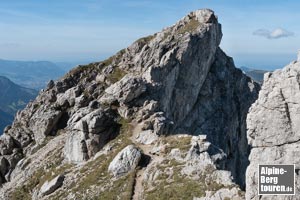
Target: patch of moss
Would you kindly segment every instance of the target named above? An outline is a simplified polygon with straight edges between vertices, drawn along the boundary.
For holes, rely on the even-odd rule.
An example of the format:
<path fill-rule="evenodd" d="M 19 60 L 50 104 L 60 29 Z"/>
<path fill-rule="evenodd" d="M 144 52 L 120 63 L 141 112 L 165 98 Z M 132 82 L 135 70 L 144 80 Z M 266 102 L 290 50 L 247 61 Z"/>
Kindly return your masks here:
<path fill-rule="evenodd" d="M 188 23 L 181 27 L 178 31 L 179 34 L 183 34 L 187 32 L 191 33 L 192 32 L 196 30 L 199 26 L 200 25 L 199 21 L 198 21 L 195 19 L 191 19 Z"/>
<path fill-rule="evenodd" d="M 190 142 L 191 140 L 191 136 L 181 137 L 171 136 L 167 136 L 162 139 L 163 143 L 168 144 L 165 149 L 166 153 L 170 153 L 172 149 L 177 148 L 181 151 L 183 152 L 187 152 L 190 148 L 191 146 Z"/>
<path fill-rule="evenodd" d="M 114 57 L 115 56 L 112 56 L 101 62 L 101 64 L 102 62 L 104 66 L 107 66 L 112 64 Z"/>
<path fill-rule="evenodd" d="M 174 200 L 185 199 L 193 199 L 193 197 L 201 197 L 205 196 L 205 191 L 216 191 L 224 187 L 224 186 L 213 181 L 206 182 L 206 171 L 200 178 L 200 180 L 194 180 L 184 175 L 180 172 L 182 168 L 181 164 L 174 160 L 170 160 L 169 162 L 164 162 L 162 166 L 158 166 L 163 173 L 165 168 L 169 168 L 173 169 L 173 173 L 169 176 L 164 173 L 159 176 L 155 183 L 155 189 L 148 191 L 146 189 L 145 196 L 145 200 L 157 200 L 170 199 Z"/>
<path fill-rule="evenodd" d="M 122 79 L 126 74 L 126 72 L 122 70 L 118 67 L 115 67 L 112 73 L 108 75 L 109 76 L 107 78 L 110 82 L 115 83 Z"/>
<path fill-rule="evenodd" d="M 117 54 L 120 56 L 125 55 L 123 54 L 127 51 L 125 49 L 121 49 Z"/>
<path fill-rule="evenodd" d="M 19 187 L 15 189 L 11 197 L 9 198 L 12 200 L 30 200 L 32 199 L 30 194 L 27 188 L 25 187 Z"/>
<path fill-rule="evenodd" d="M 116 65 L 117 64 L 119 60 L 124 54 L 126 51 L 125 49 L 122 49 L 115 54 L 115 55 L 110 57 L 103 61 L 100 62 L 103 64 L 103 67 L 113 64 L 113 62 L 114 60 Z"/>
<path fill-rule="evenodd" d="M 76 76 L 88 71 L 90 71 L 96 69 L 98 63 L 89 63 L 89 64 L 81 66 L 76 67 L 70 70 L 64 77 L 65 78 L 70 76 L 74 76 L 74 75 Z"/>
<path fill-rule="evenodd" d="M 50 181 L 57 176 L 64 173 L 74 165 L 70 164 L 65 164 L 59 167 L 57 167 L 54 163 L 49 170 L 49 171 L 45 173 L 41 176 L 39 181 L 38 188 L 42 188 L 41 187 L 46 181 Z"/>
<path fill-rule="evenodd" d="M 11 200 L 31 200 L 33 190 L 40 182 L 39 178 L 43 175 L 43 171 L 42 169 L 38 169 L 32 176 L 28 178 L 27 182 L 21 186 L 16 188 L 15 189 L 12 193 L 10 197 Z"/>
<path fill-rule="evenodd" d="M 156 35 L 148 35 L 150 36 L 143 37 L 139 39 L 136 41 L 135 42 L 146 44 L 150 42 L 155 36 Z"/>
<path fill-rule="evenodd" d="M 132 172 L 125 176 L 120 178 L 113 182 L 113 186 L 111 187 L 107 190 L 99 195 L 98 200 L 117 199 L 118 199 L 117 197 L 118 195 L 119 199 L 125 200 L 131 200 L 131 198 L 133 194 L 133 190 L 135 178 L 135 171 Z"/>
<path fill-rule="evenodd" d="M 165 32 L 163 38 L 163 40 L 167 39 L 169 35 L 170 37 L 171 33 L 172 32 Z"/>

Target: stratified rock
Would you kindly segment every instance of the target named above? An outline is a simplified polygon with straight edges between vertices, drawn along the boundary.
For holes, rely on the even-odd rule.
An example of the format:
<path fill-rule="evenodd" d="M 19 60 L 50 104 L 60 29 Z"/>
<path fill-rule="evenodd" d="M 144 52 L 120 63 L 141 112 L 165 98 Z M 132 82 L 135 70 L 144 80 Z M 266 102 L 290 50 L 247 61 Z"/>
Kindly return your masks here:
<path fill-rule="evenodd" d="M 132 145 L 130 145 L 126 147 L 121 151 L 120 151 L 110 164 L 108 168 L 108 172 L 109 171 L 116 177 L 118 177 L 124 175 L 133 170 L 136 168 L 140 160 L 142 155 L 140 150 L 134 146 Z"/>
<path fill-rule="evenodd" d="M 139 96 L 146 91 L 146 88 L 145 83 L 141 78 L 127 75 L 125 75 L 121 80 L 107 88 L 105 91 L 105 95 L 101 97 L 100 101 L 104 103 L 111 103 L 115 101 L 117 101 L 124 104 L 128 103 Z"/>
<path fill-rule="evenodd" d="M 70 132 L 68 136 L 64 150 L 65 156 L 69 162 L 78 163 L 85 161 L 96 154 L 109 140 L 114 138 L 114 135 L 116 131 L 117 125 L 114 119 L 114 115 L 112 111 L 108 109 L 99 108 L 99 109 L 92 111 L 84 116 L 84 113 L 89 110 L 80 112 L 74 116 L 69 122 Z"/>
<path fill-rule="evenodd" d="M 56 190 L 63 185 L 64 180 L 65 176 L 64 175 L 60 175 L 56 177 L 49 182 L 47 181 L 43 184 L 40 190 L 40 194 L 43 196 L 48 195 L 52 193 Z"/>
<path fill-rule="evenodd" d="M 300 105 L 300 78 L 300 62 L 293 62 L 281 70 L 276 70 L 275 72 L 265 74 L 264 79 L 264 83 L 260 92 L 258 100 L 251 107 L 250 112 L 247 118 L 247 126 L 248 130 L 247 135 L 249 143 L 252 147 L 251 153 L 249 158 L 250 162 L 246 175 L 247 179 L 246 196 L 247 199 L 257 199 L 258 195 L 257 186 L 258 188 L 257 165 L 260 164 L 296 164 L 296 170 L 300 170 L 300 111 L 299 113 Z M 299 195 L 299 187 L 296 188 L 296 196 L 263 196 L 259 199 L 298 199 Z M 296 186 L 299 185 L 300 179 L 299 174 L 296 174 Z"/>

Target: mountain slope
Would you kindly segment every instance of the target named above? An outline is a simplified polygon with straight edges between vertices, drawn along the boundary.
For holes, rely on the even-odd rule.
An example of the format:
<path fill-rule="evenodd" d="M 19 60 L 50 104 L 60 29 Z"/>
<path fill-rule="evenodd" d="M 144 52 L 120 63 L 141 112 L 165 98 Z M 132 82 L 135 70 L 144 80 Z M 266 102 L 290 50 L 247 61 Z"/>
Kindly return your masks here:
<path fill-rule="evenodd" d="M 247 143 L 246 132 L 246 117 L 249 107 L 256 99 L 260 86 L 234 66 L 232 58 L 228 57 L 219 47 L 222 35 L 221 26 L 211 10 L 205 9 L 190 13 L 175 24 L 155 34 L 138 40 L 130 46 L 104 61 L 93 63 L 73 69 L 61 79 L 55 82 L 51 81 L 33 102 L 29 103 L 24 110 L 18 113 L 12 126 L 1 138 L 0 151 L 4 149 L 0 157 L 4 164 L 1 179 L 0 198 L 7 199 L 150 199 L 191 199 L 217 196 L 222 199 L 244 199 L 244 194 L 241 190 L 245 184 L 245 170 L 249 163 L 248 158 L 250 148 Z"/>
<path fill-rule="evenodd" d="M 51 62 L 45 61 L 16 61 L 4 60 L 0 59 L 0 75 L 7 77 L 16 83 L 24 87 L 29 88 L 33 88 L 38 90 L 45 87 L 45 86 L 49 80 L 56 79 L 62 76 L 66 72 L 62 68 Z"/>
<path fill-rule="evenodd" d="M 1 94 L 0 99 L 1 121 L 0 127 L 1 133 L 4 128 L 7 125 L 12 123 L 13 117 L 16 113 L 19 110 L 23 109 L 29 101 L 34 99 L 37 95 L 37 91 L 19 86 L 14 83 L 7 78 L 2 76 L 0 76 L 0 88 Z"/>

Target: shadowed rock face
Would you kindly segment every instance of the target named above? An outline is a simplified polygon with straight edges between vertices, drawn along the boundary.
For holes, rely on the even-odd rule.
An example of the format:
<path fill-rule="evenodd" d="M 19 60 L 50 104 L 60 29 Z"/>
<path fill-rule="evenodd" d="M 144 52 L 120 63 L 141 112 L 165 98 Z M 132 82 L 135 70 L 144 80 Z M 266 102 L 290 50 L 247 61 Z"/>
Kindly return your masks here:
<path fill-rule="evenodd" d="M 264 79 L 264 83 L 260 92 L 258 100 L 251 107 L 250 112 L 247 118 L 247 135 L 249 143 L 252 147 L 250 158 L 250 164 L 247 170 L 247 186 L 246 195 L 247 199 L 258 199 L 257 184 L 257 164 L 296 164 L 296 171 L 298 171 L 300 167 L 300 115 L 299 111 L 300 97 L 300 78 L 300 64 L 299 61 L 290 64 L 281 70 L 277 70 L 274 72 L 265 74 Z M 299 188 L 296 188 L 296 196 L 286 196 L 276 197 L 279 199 L 299 199 Z M 300 180 L 299 173 L 295 174 L 296 182 L 295 186 L 299 186 Z M 262 199 L 271 199 L 275 197 L 264 196 Z"/>
<path fill-rule="evenodd" d="M 146 166 L 145 175 L 151 183 L 160 174 L 158 164 L 170 163 L 168 159 L 172 158 L 166 149 L 168 145 L 163 141 L 166 136 L 174 137 L 178 148 L 181 143 L 186 143 L 187 138 L 191 136 L 199 136 L 199 142 L 194 141 L 188 153 L 174 147 L 172 153 L 183 169 L 173 173 L 193 175 L 192 171 L 197 173 L 197 184 L 201 183 L 203 173 L 213 180 L 218 180 L 220 184 L 228 185 L 233 184 L 230 175 L 234 176 L 234 181 L 243 187 L 245 180 L 244 172 L 248 164 L 249 149 L 246 136 L 246 117 L 249 107 L 257 97 L 259 86 L 234 66 L 233 60 L 224 53 L 219 47 L 222 35 L 221 26 L 213 12 L 206 9 L 192 12 L 173 25 L 151 36 L 139 39 L 130 46 L 104 61 L 74 68 L 59 81 L 49 83 L 46 89 L 40 93 L 38 97 L 22 111 L 18 113 L 12 126 L 1 139 L 7 147 L 5 158 L 10 163 L 10 159 L 14 157 L 15 164 L 8 165 L 3 173 L 3 182 L 11 180 L 2 191 L 9 190 L 9 186 L 13 181 L 22 182 L 23 178 L 18 178 L 23 173 L 12 173 L 8 171 L 22 171 L 25 164 L 21 160 L 16 167 L 18 161 L 35 155 L 35 149 L 49 142 L 61 137 L 63 141 L 62 154 L 65 162 L 86 165 L 99 155 L 111 156 L 111 152 L 118 148 L 114 145 L 124 142 L 127 146 L 133 143 L 145 154 L 151 154 L 152 158 L 148 159 L 149 155 L 139 155 L 142 153 L 132 153 L 120 152 L 110 167 L 111 171 L 124 171 L 124 175 L 137 166 L 138 161 L 147 158 L 150 167 Z M 133 157 L 137 158 L 135 162 L 128 165 L 127 158 Z M 72 177 L 67 177 L 63 184 L 68 184 L 68 178 L 76 177 L 73 173 Z M 41 151 L 51 148 L 47 144 Z M 132 135 L 126 135 L 125 127 Z M 205 134 L 207 142 L 201 142 Z M 207 172 L 207 167 L 215 172 Z M 133 126 L 132 130 L 128 130 L 129 125 Z M 3 137 L 9 137 L 7 141 Z M 181 155 L 186 159 L 180 159 Z M 106 177 L 103 182 L 110 178 Z M 88 170 L 97 170 L 93 168 Z"/>
<path fill-rule="evenodd" d="M 227 155 L 226 162 L 220 167 L 231 171 L 235 181 L 243 187 L 245 186 L 245 171 L 249 163 L 248 158 L 250 148 L 247 143 L 246 132 L 246 117 L 250 106 L 256 99 L 260 87 L 256 83 L 246 76 L 239 70 L 234 67 L 233 60 L 225 55 L 219 48 L 216 54 L 216 60 L 212 65 L 199 94 L 195 105 L 187 117 L 185 118 L 182 126 L 178 127 L 177 132 L 183 131 L 187 131 L 191 134 L 196 135 L 203 134 L 207 135 L 207 140 L 221 148 Z"/>

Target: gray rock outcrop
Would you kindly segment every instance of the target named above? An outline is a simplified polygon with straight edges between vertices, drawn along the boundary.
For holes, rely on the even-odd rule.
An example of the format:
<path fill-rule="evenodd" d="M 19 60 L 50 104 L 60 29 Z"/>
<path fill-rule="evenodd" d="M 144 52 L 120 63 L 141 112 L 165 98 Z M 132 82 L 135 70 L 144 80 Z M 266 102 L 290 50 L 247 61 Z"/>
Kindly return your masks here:
<path fill-rule="evenodd" d="M 65 156 L 69 162 L 78 163 L 85 161 L 96 154 L 108 141 L 114 137 L 114 131 L 116 131 L 117 126 L 114 120 L 114 113 L 109 109 L 105 109 L 99 108 L 93 111 L 88 110 L 89 113 L 84 116 L 84 112 L 80 112 L 74 115 L 69 121 L 69 126 L 70 132 L 68 136 L 64 150 Z"/>
<path fill-rule="evenodd" d="M 134 146 L 132 145 L 130 145 L 126 147 L 121 151 L 119 152 L 109 165 L 108 170 L 109 171 L 116 177 L 118 177 L 124 175 L 133 170 L 137 167 L 142 155 L 140 150 Z"/>
<path fill-rule="evenodd" d="M 249 159 L 250 161 L 246 176 L 247 178 L 246 199 L 258 199 L 257 183 L 258 185 L 257 166 L 259 164 L 296 164 L 296 171 L 299 171 L 300 167 L 300 115 L 299 111 L 300 107 L 300 78 L 300 62 L 293 62 L 281 70 L 277 70 L 271 73 L 264 74 L 264 83 L 260 92 L 258 100 L 251 107 L 250 112 L 247 118 L 247 135 L 249 143 L 252 148 Z M 300 178 L 299 174 L 295 172 L 296 182 L 296 196 L 263 196 L 259 199 L 299 199 L 299 186 Z"/>
<path fill-rule="evenodd" d="M 120 103 L 124 104 L 128 103 L 138 97 L 147 90 L 145 84 L 141 78 L 125 75 L 121 80 L 107 88 L 105 91 L 105 95 L 102 96 L 100 100 L 103 103 L 110 103 L 110 104 L 116 101 Z"/>
<path fill-rule="evenodd" d="M 63 185 L 64 177 L 65 179 L 64 175 L 60 175 L 56 177 L 50 181 L 49 182 L 47 181 L 41 186 L 40 193 L 43 196 L 48 195 L 52 193 L 57 189 Z"/>
<path fill-rule="evenodd" d="M 220 168 L 219 163 L 222 163 L 226 158 L 226 154 L 220 149 L 209 142 L 205 141 L 205 138 L 203 141 L 203 135 L 201 136 L 193 136 L 191 140 L 191 147 L 187 153 L 184 159 L 185 163 L 185 165 L 182 170 L 181 173 L 186 175 L 195 177 L 199 176 L 203 173 L 209 168 L 211 169 L 215 169 Z M 227 171 L 228 177 L 230 177 L 231 173 Z M 228 180 L 228 178 L 223 178 L 223 180 Z M 222 176 L 217 176 L 220 177 Z"/>

